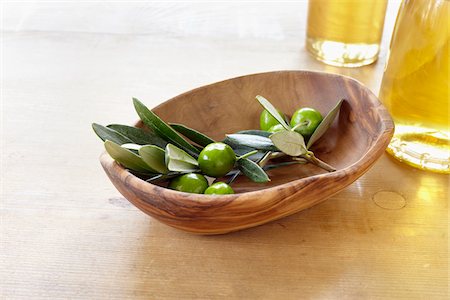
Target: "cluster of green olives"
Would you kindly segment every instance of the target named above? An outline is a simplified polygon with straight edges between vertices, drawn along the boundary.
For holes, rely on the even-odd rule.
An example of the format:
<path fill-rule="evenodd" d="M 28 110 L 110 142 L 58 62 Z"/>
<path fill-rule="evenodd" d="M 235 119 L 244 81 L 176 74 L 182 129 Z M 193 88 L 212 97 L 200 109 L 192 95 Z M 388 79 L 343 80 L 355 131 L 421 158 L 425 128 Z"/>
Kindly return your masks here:
<path fill-rule="evenodd" d="M 190 173 L 179 176 L 173 179 L 169 184 L 169 188 L 179 191 L 191 193 L 204 194 L 213 194 L 217 195 L 226 194 L 234 194 L 233 190 L 226 182 L 216 182 L 209 186 L 208 181 L 203 174 L 211 177 L 218 178 L 223 177 L 233 169 L 237 159 L 234 150 L 228 145 L 221 142 L 216 142 L 208 145 L 200 152 L 198 159 L 198 165 L 202 173 Z M 320 112 L 312 108 L 305 107 L 297 110 L 293 115 L 290 121 L 291 126 L 306 139 L 310 137 L 321 122 L 323 118 Z M 260 116 L 260 126 L 262 130 L 274 133 L 285 129 L 268 111 L 264 110 Z M 285 116 L 280 110 L 280 115 Z"/>
<path fill-rule="evenodd" d="M 291 127 L 295 128 L 295 131 L 299 133 L 306 139 L 308 139 L 319 125 L 322 122 L 323 118 L 320 112 L 312 108 L 305 107 L 299 109 L 295 111 L 290 121 Z M 280 131 L 285 130 L 281 124 L 265 109 L 260 116 L 260 128 L 263 130 L 274 133 Z M 278 111 L 283 118 L 285 118 L 284 113 L 279 110 Z"/>
<path fill-rule="evenodd" d="M 236 161 L 236 156 L 232 148 L 224 143 L 216 142 L 208 145 L 200 152 L 198 159 L 198 164 L 201 171 L 208 176 L 218 178 L 224 176 L 233 169 Z M 169 188 L 179 191 L 191 193 L 204 194 L 234 194 L 233 189 L 227 184 L 223 182 L 216 182 L 209 186 L 206 178 L 202 174 L 194 173 L 189 173 L 177 177 L 172 180 L 169 185 Z"/>

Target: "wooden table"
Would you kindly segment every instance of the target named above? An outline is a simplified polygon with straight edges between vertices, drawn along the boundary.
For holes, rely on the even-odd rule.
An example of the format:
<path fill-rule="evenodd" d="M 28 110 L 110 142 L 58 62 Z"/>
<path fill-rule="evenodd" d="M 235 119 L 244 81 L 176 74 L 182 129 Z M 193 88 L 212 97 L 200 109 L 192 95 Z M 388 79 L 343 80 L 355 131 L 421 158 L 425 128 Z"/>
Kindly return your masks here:
<path fill-rule="evenodd" d="M 221 236 L 195 236 L 168 227 L 145 215 L 127 202 L 109 182 L 97 161 L 103 147 L 90 128 L 91 121 L 106 124 L 114 122 L 131 123 L 137 119 L 130 98 L 136 95 L 151 107 L 184 91 L 212 82 L 244 74 L 283 69 L 304 69 L 328 71 L 352 76 L 377 92 L 380 84 L 389 36 L 385 36 L 379 62 L 371 66 L 354 69 L 333 68 L 313 60 L 304 50 L 306 5 L 304 1 L 281 3 L 131 3 L 68 2 L 52 3 L 3 3 L 1 143 L 1 241 L 0 298 L 5 299 L 366 299 L 444 299 L 448 298 L 448 195 L 449 177 L 413 169 L 383 155 L 370 171 L 343 191 L 320 205 L 272 223 L 255 228 Z M 386 30 L 389 35 L 395 16 L 395 2 L 388 12 Z"/>

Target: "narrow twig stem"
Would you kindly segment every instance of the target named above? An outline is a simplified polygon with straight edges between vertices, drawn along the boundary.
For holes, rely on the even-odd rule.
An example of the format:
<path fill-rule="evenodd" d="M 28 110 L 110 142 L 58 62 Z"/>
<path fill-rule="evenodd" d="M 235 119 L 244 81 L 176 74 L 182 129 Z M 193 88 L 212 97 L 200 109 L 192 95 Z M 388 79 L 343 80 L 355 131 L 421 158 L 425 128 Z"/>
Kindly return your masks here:
<path fill-rule="evenodd" d="M 240 175 L 241 171 L 239 170 L 228 180 L 227 184 L 230 185 L 233 183 L 236 178 Z"/>
<path fill-rule="evenodd" d="M 243 154 L 243 155 L 238 157 L 237 160 L 250 157 L 251 156 L 257 153 L 258 151 L 259 150 L 255 150 L 251 151 L 247 153 Z"/>
<path fill-rule="evenodd" d="M 270 155 L 270 159 L 274 159 L 286 156 L 286 154 L 282 152 L 272 152 Z"/>
<path fill-rule="evenodd" d="M 271 153 L 270 151 L 268 152 L 259 160 L 258 164 L 260 167 L 264 167 L 271 158 L 272 151 Z"/>
<path fill-rule="evenodd" d="M 328 164 L 315 157 L 314 153 L 310 151 L 307 151 L 309 152 L 305 154 L 300 157 L 304 158 L 315 165 L 327 171 L 332 172 L 336 171 L 336 169 Z"/>
<path fill-rule="evenodd" d="M 294 126 L 291 130 L 292 131 L 294 131 L 298 128 L 302 126 L 308 125 L 309 122 L 308 121 L 304 121 L 304 122 L 298 124 Z"/>
<path fill-rule="evenodd" d="M 304 164 L 308 163 L 310 162 L 306 159 L 302 157 L 294 157 L 291 159 L 299 163 Z"/>

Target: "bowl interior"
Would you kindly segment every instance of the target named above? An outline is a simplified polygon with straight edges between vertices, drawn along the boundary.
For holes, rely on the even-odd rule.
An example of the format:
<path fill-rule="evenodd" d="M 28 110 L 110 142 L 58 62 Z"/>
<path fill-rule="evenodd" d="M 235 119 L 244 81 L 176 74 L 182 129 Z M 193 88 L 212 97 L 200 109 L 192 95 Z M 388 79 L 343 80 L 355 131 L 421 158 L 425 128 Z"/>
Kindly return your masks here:
<path fill-rule="evenodd" d="M 339 169 L 347 168 L 363 157 L 374 144 L 377 138 L 385 129 L 377 109 L 380 104 L 375 96 L 366 88 L 354 80 L 336 75 L 322 73 L 294 71 L 281 71 L 251 75 L 235 78 L 199 88 L 180 95 L 164 103 L 152 110 L 167 122 L 182 123 L 206 134 L 219 141 L 224 138 L 225 134 L 247 129 L 259 129 L 259 118 L 262 108 L 254 97 L 261 94 L 275 105 L 279 109 L 290 117 L 296 109 L 303 107 L 312 107 L 317 109 L 324 115 L 331 110 L 338 101 L 343 98 L 347 100 L 342 107 L 339 115 L 329 130 L 315 145 L 312 149 L 317 157 Z M 245 176 L 241 176 L 233 185 L 236 192 L 253 191 L 279 185 L 309 176 L 327 172 L 309 164 L 283 167 L 268 172 L 272 182 L 264 184 L 256 184 L 248 180 Z"/>

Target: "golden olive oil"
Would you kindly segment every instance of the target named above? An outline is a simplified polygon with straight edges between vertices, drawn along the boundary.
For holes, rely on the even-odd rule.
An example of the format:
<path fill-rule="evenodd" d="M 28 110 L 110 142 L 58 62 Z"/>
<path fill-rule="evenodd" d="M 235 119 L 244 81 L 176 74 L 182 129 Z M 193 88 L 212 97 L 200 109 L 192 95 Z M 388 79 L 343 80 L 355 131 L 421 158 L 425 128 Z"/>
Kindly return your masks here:
<path fill-rule="evenodd" d="M 449 93 L 450 21 L 449 22 L 450 1 L 442 0 L 429 1 L 417 0 L 410 0 L 402 3 L 396 23 L 391 42 L 389 57 L 380 92 L 380 98 L 391 113 L 396 127 L 394 136 L 387 151 L 400 160 L 422 169 L 446 173 L 450 173 Z"/>
<path fill-rule="evenodd" d="M 383 28 L 385 13 L 387 4 L 387 0 L 310 0 L 308 8 L 307 36 L 306 47 L 316 58 L 328 64 L 337 66 L 356 67 L 372 63 L 377 59 Z"/>

